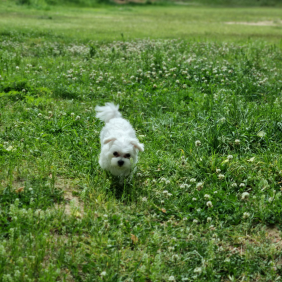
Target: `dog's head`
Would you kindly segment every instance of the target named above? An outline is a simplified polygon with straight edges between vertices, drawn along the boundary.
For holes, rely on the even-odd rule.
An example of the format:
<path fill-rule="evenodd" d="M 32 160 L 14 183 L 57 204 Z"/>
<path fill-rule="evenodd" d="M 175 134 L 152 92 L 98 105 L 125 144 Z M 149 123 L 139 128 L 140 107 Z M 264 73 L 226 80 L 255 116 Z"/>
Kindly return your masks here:
<path fill-rule="evenodd" d="M 120 138 L 110 137 L 112 138 L 107 138 L 103 141 L 104 145 L 108 144 L 109 148 L 108 153 L 108 158 L 110 159 L 110 163 L 111 167 L 122 174 L 126 171 L 130 171 L 132 165 L 136 164 L 138 151 L 144 151 L 144 145 L 140 143 L 139 143 L 138 139 L 130 139 Z"/>

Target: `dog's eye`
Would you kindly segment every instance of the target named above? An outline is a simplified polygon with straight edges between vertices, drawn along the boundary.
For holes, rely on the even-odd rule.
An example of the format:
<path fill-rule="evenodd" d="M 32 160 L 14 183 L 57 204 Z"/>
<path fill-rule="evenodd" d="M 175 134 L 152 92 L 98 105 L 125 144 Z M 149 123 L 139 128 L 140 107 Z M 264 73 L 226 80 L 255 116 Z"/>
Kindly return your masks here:
<path fill-rule="evenodd" d="M 130 154 L 125 154 L 124 157 L 126 158 L 130 158 Z"/>
<path fill-rule="evenodd" d="M 113 154 L 116 158 L 117 157 L 119 156 L 118 152 L 114 152 Z"/>

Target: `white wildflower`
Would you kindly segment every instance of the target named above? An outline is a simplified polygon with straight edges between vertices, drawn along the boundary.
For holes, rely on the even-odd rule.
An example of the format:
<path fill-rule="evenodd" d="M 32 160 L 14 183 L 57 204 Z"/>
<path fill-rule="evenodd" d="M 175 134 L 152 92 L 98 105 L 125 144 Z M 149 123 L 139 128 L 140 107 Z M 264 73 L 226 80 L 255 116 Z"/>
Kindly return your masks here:
<path fill-rule="evenodd" d="M 233 155 L 228 155 L 227 158 L 229 160 L 233 159 Z"/>
<path fill-rule="evenodd" d="M 194 237 L 192 233 L 189 233 L 187 237 L 189 238 L 187 239 L 193 239 L 193 237 Z"/>
<path fill-rule="evenodd" d="M 214 206 L 213 205 L 211 201 L 209 201 L 205 204 L 210 208 Z"/>
<path fill-rule="evenodd" d="M 244 200 L 248 199 L 249 195 L 249 193 L 247 192 L 243 192 L 245 193 L 242 193 L 241 199 Z"/>
<path fill-rule="evenodd" d="M 250 213 L 246 212 L 244 212 L 243 215 L 243 219 L 249 218 L 250 217 Z"/>
<path fill-rule="evenodd" d="M 176 260 L 174 261 L 179 260 L 179 256 L 176 254 L 175 253 L 172 257 L 172 260 Z"/>
<path fill-rule="evenodd" d="M 196 267 L 194 270 L 195 273 L 201 273 L 202 272 L 202 268 L 200 267 Z"/>
<path fill-rule="evenodd" d="M 204 183 L 202 182 L 200 182 L 196 184 L 196 188 L 199 190 L 201 190 L 203 187 Z"/>
<path fill-rule="evenodd" d="M 239 139 L 235 139 L 235 144 L 238 145 L 240 144 L 240 140 Z"/>
<path fill-rule="evenodd" d="M 14 147 L 10 146 L 5 149 L 8 151 L 12 151 L 14 149 L 12 148 Z"/>
<path fill-rule="evenodd" d="M 261 131 L 257 133 L 257 136 L 262 138 L 263 137 L 267 134 L 265 133 L 267 132 Z"/>
<path fill-rule="evenodd" d="M 185 188 L 189 188 L 191 186 L 187 184 L 180 184 L 180 186 L 178 186 L 182 189 Z"/>
<path fill-rule="evenodd" d="M 224 179 L 226 177 L 222 174 L 219 174 L 218 177 L 220 179 Z"/>
<path fill-rule="evenodd" d="M 195 145 L 196 147 L 201 146 L 201 141 L 200 140 L 196 140 L 195 143 Z"/>

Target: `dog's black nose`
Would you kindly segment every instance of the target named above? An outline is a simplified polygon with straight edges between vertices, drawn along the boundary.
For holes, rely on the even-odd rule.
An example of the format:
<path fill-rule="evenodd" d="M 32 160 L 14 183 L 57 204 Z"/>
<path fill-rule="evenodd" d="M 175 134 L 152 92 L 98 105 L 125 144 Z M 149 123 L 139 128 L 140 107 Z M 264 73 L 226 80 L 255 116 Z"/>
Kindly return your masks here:
<path fill-rule="evenodd" d="M 119 166 L 121 167 L 124 163 L 124 161 L 123 160 L 119 160 L 118 163 Z"/>

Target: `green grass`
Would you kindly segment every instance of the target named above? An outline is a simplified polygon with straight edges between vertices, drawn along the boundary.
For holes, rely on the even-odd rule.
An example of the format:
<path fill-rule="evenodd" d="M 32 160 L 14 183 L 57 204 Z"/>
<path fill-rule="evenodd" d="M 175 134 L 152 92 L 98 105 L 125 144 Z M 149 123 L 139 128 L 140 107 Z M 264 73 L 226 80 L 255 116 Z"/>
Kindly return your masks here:
<path fill-rule="evenodd" d="M 103 20 L 101 37 L 92 36 L 91 16 L 97 10 L 101 15 L 130 17 L 135 21 L 145 11 L 154 24 L 161 25 L 152 15 L 153 11 L 176 13 L 180 27 L 186 10 L 159 8 L 135 7 L 120 11 L 116 7 L 93 10 L 83 9 L 76 12 L 72 9 L 40 11 L 1 4 L 5 9 L 0 19 L 2 23 L 9 20 L 10 29 L 1 27 L 0 52 L 0 281 L 153 281 L 281 281 L 282 272 L 281 239 L 282 217 L 281 187 L 282 177 L 282 104 L 281 47 L 272 43 L 281 37 L 272 34 L 269 45 L 258 27 L 252 27 L 252 32 L 259 32 L 259 40 L 244 40 L 245 36 L 235 38 L 228 34 L 226 43 L 218 41 L 224 35 L 205 37 L 198 33 L 195 38 L 166 39 L 174 36 L 169 29 L 160 34 L 160 39 L 146 39 L 126 40 L 139 34 L 135 27 L 130 38 L 125 31 L 123 40 L 113 41 L 109 29 L 114 24 Z M 119 104 L 123 116 L 132 123 L 141 142 L 145 144 L 145 152 L 141 153 L 136 173 L 132 181 L 122 187 L 97 165 L 100 150 L 99 133 L 103 125 L 95 116 L 94 107 L 110 101 Z M 48 28 L 41 16 L 58 16 L 58 30 L 52 19 Z M 249 9 L 255 14 L 259 11 L 268 19 L 267 13 L 278 15 L 276 10 Z M 85 34 L 70 30 L 79 23 L 83 26 Z M 202 13 L 200 23 L 209 7 L 196 10 Z M 142 32 L 148 32 L 147 25 Z M 225 12 L 221 17 L 228 18 Z"/>
<path fill-rule="evenodd" d="M 54 6 L 49 6 L 45 9 L 36 9 L 25 6 L 15 6 L 12 2 L 9 6 L 6 2 L 0 4 L 0 34 L 20 35 L 27 36 L 27 40 L 33 40 L 37 41 L 41 38 L 47 39 L 56 36 L 61 40 L 81 40 L 85 42 L 99 40 L 109 41 L 122 39 L 121 34 L 125 40 L 131 40 L 137 38 L 161 38 L 168 39 L 177 38 L 199 40 L 235 41 L 260 40 L 281 44 L 281 13 L 282 9 L 278 7 L 272 8 L 259 7 L 253 8 L 234 8 L 222 7 L 218 8 L 201 6 L 166 6 L 162 7 L 152 6 L 116 6 L 78 9 Z M 226 22 L 261 22 L 263 21 L 275 22 L 275 26 L 254 26 L 238 24 L 226 24 Z"/>

